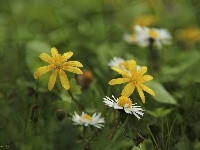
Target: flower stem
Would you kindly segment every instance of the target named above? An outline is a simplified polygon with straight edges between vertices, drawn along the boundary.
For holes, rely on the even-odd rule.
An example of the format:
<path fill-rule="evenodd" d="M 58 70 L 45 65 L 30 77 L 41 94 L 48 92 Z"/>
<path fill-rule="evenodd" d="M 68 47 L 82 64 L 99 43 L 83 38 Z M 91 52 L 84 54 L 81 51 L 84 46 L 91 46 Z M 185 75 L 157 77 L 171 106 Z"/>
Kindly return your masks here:
<path fill-rule="evenodd" d="M 114 120 L 115 124 L 114 127 L 108 137 L 108 139 L 112 139 L 112 138 L 114 135 L 116 131 L 120 121 L 120 119 L 117 120 L 116 117 L 116 111 L 114 111 Z"/>
<path fill-rule="evenodd" d="M 157 148 L 158 150 L 159 148 L 159 147 L 151 131 L 149 127 L 148 126 L 148 130 L 155 144 Z"/>
<path fill-rule="evenodd" d="M 70 90 L 67 90 L 69 95 L 70 95 L 71 99 L 76 103 L 81 111 L 85 110 L 84 109 L 83 105 L 78 101 L 76 100 Z"/>
<path fill-rule="evenodd" d="M 151 66 L 150 67 L 152 71 L 159 71 L 160 67 L 160 57 L 158 51 L 154 48 L 153 44 L 154 45 L 155 40 L 151 38 L 149 40 L 149 55 L 150 53 L 149 58 L 150 64 Z"/>

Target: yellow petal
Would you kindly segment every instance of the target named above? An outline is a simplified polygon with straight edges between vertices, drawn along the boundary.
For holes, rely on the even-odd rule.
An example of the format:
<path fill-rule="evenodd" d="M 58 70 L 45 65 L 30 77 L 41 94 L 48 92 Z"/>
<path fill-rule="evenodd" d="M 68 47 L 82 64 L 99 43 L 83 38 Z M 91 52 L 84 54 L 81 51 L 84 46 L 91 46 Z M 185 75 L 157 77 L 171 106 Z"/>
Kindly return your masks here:
<path fill-rule="evenodd" d="M 126 78 L 118 78 L 116 79 L 112 79 L 111 82 L 110 80 L 108 84 L 112 85 L 125 83 L 126 82 L 130 82 L 130 79 Z"/>
<path fill-rule="evenodd" d="M 141 87 L 142 89 L 153 96 L 155 96 L 155 94 L 153 90 L 142 84 Z"/>
<path fill-rule="evenodd" d="M 63 57 L 64 55 L 66 59 L 69 59 L 73 54 L 74 53 L 70 51 L 63 54 Z"/>
<path fill-rule="evenodd" d="M 127 71 L 129 69 L 128 66 L 128 62 L 126 61 L 123 62 L 119 64 L 120 68 L 121 66 L 125 66 L 124 67 Z"/>
<path fill-rule="evenodd" d="M 83 74 L 83 73 L 80 69 L 76 67 L 66 66 L 65 66 L 60 67 L 64 70 L 74 73 L 79 74 Z"/>
<path fill-rule="evenodd" d="M 118 67 L 112 67 L 112 71 L 113 70 L 117 72 L 123 76 L 126 77 L 130 77 L 129 73 L 128 73 L 120 68 Z"/>
<path fill-rule="evenodd" d="M 51 47 L 51 51 L 53 59 L 57 57 L 59 55 L 57 50 L 54 46 L 52 49 Z"/>
<path fill-rule="evenodd" d="M 145 97 L 141 87 L 138 85 L 136 86 L 140 97 L 141 98 L 143 103 L 145 103 Z"/>
<path fill-rule="evenodd" d="M 38 79 L 38 77 L 42 76 L 44 74 L 53 69 L 50 65 L 42 67 L 41 67 L 37 69 L 34 73 L 34 78 L 37 79 Z"/>
<path fill-rule="evenodd" d="M 145 66 L 144 66 L 139 69 L 141 70 L 138 70 L 138 74 L 141 75 L 142 75 L 147 71 L 147 67 Z"/>
<path fill-rule="evenodd" d="M 63 63 L 63 66 L 67 65 L 66 66 L 79 67 L 83 67 L 83 65 L 78 61 L 70 61 Z"/>
<path fill-rule="evenodd" d="M 60 68 L 59 74 L 60 80 L 63 87 L 67 90 L 70 88 L 69 82 L 67 76 L 63 70 L 61 69 Z"/>
<path fill-rule="evenodd" d="M 50 77 L 48 84 L 48 89 L 51 91 L 53 88 L 56 81 L 57 75 L 57 70 L 56 69 L 54 70 L 53 71 Z"/>
<path fill-rule="evenodd" d="M 135 74 L 137 70 L 137 66 L 136 61 L 132 59 L 133 60 L 129 60 L 128 63 L 129 71 L 130 71 L 132 75 L 136 75 Z"/>
<path fill-rule="evenodd" d="M 153 77 L 149 75 L 144 75 L 143 78 L 143 82 L 149 81 L 153 79 Z"/>
<path fill-rule="evenodd" d="M 121 95 L 124 96 L 129 97 L 133 92 L 135 88 L 135 85 L 131 82 L 127 84 L 122 91 Z"/>
<path fill-rule="evenodd" d="M 64 53 L 61 57 L 60 62 L 62 63 L 68 60 L 73 54 L 73 52 L 69 51 L 71 52 Z"/>
<path fill-rule="evenodd" d="M 39 56 L 42 60 L 47 62 L 50 63 L 52 62 L 52 58 L 47 54 L 45 53 L 40 54 Z"/>

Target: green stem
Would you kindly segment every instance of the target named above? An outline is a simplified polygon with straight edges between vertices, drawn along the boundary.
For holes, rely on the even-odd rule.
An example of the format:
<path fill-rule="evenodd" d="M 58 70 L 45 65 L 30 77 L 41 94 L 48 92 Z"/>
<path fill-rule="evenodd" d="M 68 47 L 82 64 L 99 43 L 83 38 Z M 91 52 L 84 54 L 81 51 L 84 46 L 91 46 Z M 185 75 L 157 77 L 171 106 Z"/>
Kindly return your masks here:
<path fill-rule="evenodd" d="M 120 122 L 120 119 L 117 120 L 116 117 L 116 110 L 114 110 L 114 120 L 115 124 L 114 127 L 108 137 L 108 139 L 112 139 L 112 138 L 114 135 Z"/>
<path fill-rule="evenodd" d="M 70 90 L 67 90 L 69 95 L 70 95 L 71 99 L 78 105 L 79 109 L 83 111 L 84 109 L 83 105 L 78 101 L 76 100 Z"/>
<path fill-rule="evenodd" d="M 149 57 L 149 61 L 150 63 L 149 64 L 151 65 L 150 68 L 152 71 L 159 71 L 160 67 L 160 57 L 158 51 L 154 48 L 153 44 L 154 45 L 155 40 L 151 38 L 149 40 L 149 55 L 150 53 Z"/>
<path fill-rule="evenodd" d="M 149 127 L 148 126 L 148 130 L 155 144 L 157 148 L 158 149 L 159 149 L 158 145 L 151 131 Z"/>

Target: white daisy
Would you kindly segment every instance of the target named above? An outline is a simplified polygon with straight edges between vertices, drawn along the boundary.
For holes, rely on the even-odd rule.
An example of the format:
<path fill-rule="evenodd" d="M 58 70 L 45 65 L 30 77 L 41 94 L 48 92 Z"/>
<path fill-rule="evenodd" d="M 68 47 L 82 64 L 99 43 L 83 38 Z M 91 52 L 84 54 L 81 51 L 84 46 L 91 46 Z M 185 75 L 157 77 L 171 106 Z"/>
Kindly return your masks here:
<path fill-rule="evenodd" d="M 105 122 L 104 119 L 105 118 L 100 118 L 101 114 L 102 113 L 97 113 L 99 114 L 95 113 L 93 114 L 92 117 L 89 115 L 83 112 L 82 111 L 82 115 L 80 116 L 75 112 L 73 116 L 72 115 L 72 120 L 74 123 L 74 125 L 83 125 L 85 126 L 92 125 L 98 128 L 102 128 L 104 125 L 101 124 Z"/>
<path fill-rule="evenodd" d="M 151 38 L 155 40 L 155 44 L 160 50 L 162 47 L 162 43 L 163 45 L 167 45 L 171 44 L 171 40 L 172 38 L 169 32 L 165 29 L 160 29 L 152 28 L 142 27 L 138 25 L 135 26 L 135 31 L 137 42 L 140 46 L 144 47 L 149 46 L 149 39 Z"/>
<path fill-rule="evenodd" d="M 115 109 L 124 109 L 125 112 L 130 114 L 134 114 L 139 120 L 140 118 L 139 114 L 140 115 L 143 116 L 144 113 L 143 112 L 144 110 L 140 107 L 142 106 L 133 106 L 137 104 L 138 103 L 132 104 L 132 103 L 131 99 L 127 97 L 123 96 L 120 97 L 116 99 L 112 94 L 112 98 L 114 99 L 112 99 L 107 96 L 104 99 L 103 97 L 104 101 L 102 102 L 106 103 L 104 104 L 110 107 L 113 107 Z"/>
<path fill-rule="evenodd" d="M 113 67 L 118 67 L 124 70 L 124 71 L 129 72 L 127 68 L 127 65 L 129 64 L 125 63 L 129 60 L 125 60 L 119 57 L 113 57 L 112 61 L 111 59 L 110 62 L 109 61 L 108 66 Z M 137 71 L 138 70 L 142 67 L 138 65 L 137 67 Z"/>
<path fill-rule="evenodd" d="M 124 41 L 130 44 L 136 44 L 137 40 L 136 42 L 136 36 L 133 34 L 124 34 L 123 39 L 124 37 Z"/>

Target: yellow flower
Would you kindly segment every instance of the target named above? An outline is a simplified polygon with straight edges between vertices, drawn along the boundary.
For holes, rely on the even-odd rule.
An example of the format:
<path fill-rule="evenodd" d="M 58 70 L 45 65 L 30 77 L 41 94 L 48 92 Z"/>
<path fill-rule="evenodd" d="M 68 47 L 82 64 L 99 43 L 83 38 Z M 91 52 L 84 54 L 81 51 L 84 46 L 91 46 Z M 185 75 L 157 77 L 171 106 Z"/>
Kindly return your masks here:
<path fill-rule="evenodd" d="M 175 36 L 180 40 L 188 42 L 195 42 L 200 41 L 200 29 L 196 27 L 187 27 L 189 28 L 181 29 L 180 29 L 175 32 Z"/>
<path fill-rule="evenodd" d="M 60 80 L 63 87 L 67 90 L 70 88 L 69 82 L 67 76 L 64 71 L 64 70 L 78 74 L 82 74 L 83 72 L 78 68 L 76 67 L 83 67 L 83 65 L 78 61 L 67 61 L 73 54 L 74 53 L 70 51 L 63 54 L 64 55 L 59 54 L 56 48 L 54 47 L 51 49 L 52 57 L 45 53 L 40 54 L 40 56 L 39 57 L 44 61 L 48 62 L 50 64 L 47 66 L 41 67 L 37 69 L 34 73 L 34 78 L 37 79 L 44 74 L 52 70 L 52 73 L 49 80 L 48 85 L 48 89 L 51 91 L 53 88 L 56 81 L 57 76 L 59 73 Z"/>
<path fill-rule="evenodd" d="M 145 97 L 143 91 L 143 90 L 152 95 L 152 96 L 156 96 L 155 95 L 154 91 L 143 84 L 145 82 L 153 79 L 153 77 L 149 75 L 142 75 L 147 71 L 147 67 L 145 66 L 141 67 L 138 71 L 136 61 L 132 60 L 128 60 L 130 61 L 127 61 L 128 65 L 128 72 L 118 67 L 112 67 L 112 69 L 122 75 L 122 78 L 113 79 L 110 81 L 109 82 L 110 85 L 120 84 L 128 82 L 128 83 L 124 88 L 122 91 L 121 95 L 127 97 L 129 97 L 133 92 L 135 88 L 136 87 L 141 98 L 143 103 L 145 103 Z"/>
<path fill-rule="evenodd" d="M 135 19 L 133 24 L 136 25 L 145 26 L 149 26 L 156 23 L 157 21 L 157 17 L 153 15 L 142 15 L 144 16 L 140 16 Z"/>

